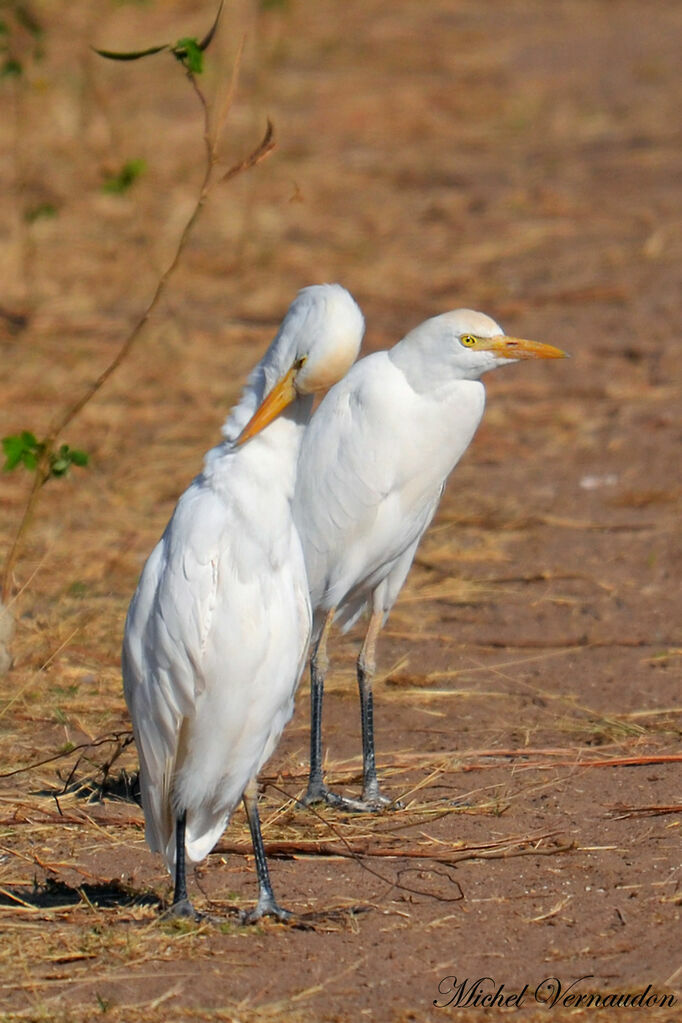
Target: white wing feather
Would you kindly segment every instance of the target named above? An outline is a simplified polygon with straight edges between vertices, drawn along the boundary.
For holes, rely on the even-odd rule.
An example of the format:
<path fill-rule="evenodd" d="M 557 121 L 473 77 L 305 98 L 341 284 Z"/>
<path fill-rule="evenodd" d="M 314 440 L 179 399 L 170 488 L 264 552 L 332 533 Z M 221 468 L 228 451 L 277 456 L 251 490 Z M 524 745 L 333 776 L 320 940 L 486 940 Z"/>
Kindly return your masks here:
<path fill-rule="evenodd" d="M 170 870 L 174 861 L 174 805 L 187 806 L 187 852 L 191 859 L 203 859 L 220 835 L 247 782 L 267 759 L 293 710 L 293 697 L 305 656 L 310 627 L 310 611 L 300 542 L 288 516 L 280 516 L 261 500 L 259 508 L 242 485 L 239 501 L 228 502 L 204 475 L 182 495 L 170 523 L 146 565 L 127 617 L 123 656 L 124 691 L 131 714 L 140 757 L 147 840 L 152 850 L 164 853 Z"/>
<path fill-rule="evenodd" d="M 293 512 L 303 542 L 313 608 L 326 610 L 336 606 L 342 626 L 349 628 L 372 596 L 374 610 L 389 612 L 408 573 L 421 536 L 434 516 L 447 476 L 469 444 L 483 411 L 484 391 L 479 381 L 457 381 L 451 385 L 451 400 L 444 404 L 442 391 L 435 397 L 414 391 L 401 371 L 384 351 L 359 360 L 340 383 L 330 391 L 309 423 L 301 447 Z"/>

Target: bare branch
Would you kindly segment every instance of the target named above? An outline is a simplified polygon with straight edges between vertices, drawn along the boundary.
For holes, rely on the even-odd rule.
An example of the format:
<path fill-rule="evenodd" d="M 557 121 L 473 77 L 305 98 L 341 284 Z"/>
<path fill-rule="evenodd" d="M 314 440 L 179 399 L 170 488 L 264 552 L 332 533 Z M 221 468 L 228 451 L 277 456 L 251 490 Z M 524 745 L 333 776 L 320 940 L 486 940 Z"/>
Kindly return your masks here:
<path fill-rule="evenodd" d="M 7 604 L 14 586 L 14 567 L 42 488 L 50 475 L 50 457 L 58 437 L 92 399 L 128 356 L 160 302 L 177 268 L 188 239 L 214 184 L 213 174 L 217 161 L 218 142 L 234 98 L 245 44 L 242 38 L 234 61 L 228 91 L 215 122 L 215 133 L 211 130 L 209 106 L 192 70 L 185 68 L 189 80 L 202 107 L 206 153 L 204 173 L 194 207 L 184 226 L 169 264 L 161 275 L 149 303 L 112 360 L 76 401 L 55 419 L 42 443 L 44 448 L 35 471 L 33 485 L 3 567 L 1 587 L 2 603 Z M 269 120 L 264 138 L 252 153 L 229 170 L 220 180 L 225 181 L 257 165 L 275 149 L 273 126 Z M 102 56 L 122 60 L 131 60 L 169 48 L 162 46 L 136 53 L 122 54 L 97 50 Z M 213 25 L 198 47 L 203 51 L 211 42 L 217 29 L 223 8 L 222 0 Z"/>
<path fill-rule="evenodd" d="M 246 37 L 243 35 L 236 53 L 229 85 L 227 92 L 216 114 L 214 130 L 212 137 L 212 144 L 214 155 L 216 155 L 219 141 L 222 134 L 234 100 L 238 83 L 244 52 Z"/>
<path fill-rule="evenodd" d="M 221 0 L 213 24 L 207 33 L 198 45 L 201 51 L 205 51 L 213 40 L 216 31 L 221 17 L 224 5 L 224 0 Z"/>
<path fill-rule="evenodd" d="M 277 148 L 277 143 L 274 136 L 274 128 L 271 121 L 268 119 L 265 135 L 259 145 L 243 160 L 229 169 L 220 180 L 223 183 L 231 179 L 243 171 L 250 169 L 254 167 L 265 159 L 272 152 Z"/>

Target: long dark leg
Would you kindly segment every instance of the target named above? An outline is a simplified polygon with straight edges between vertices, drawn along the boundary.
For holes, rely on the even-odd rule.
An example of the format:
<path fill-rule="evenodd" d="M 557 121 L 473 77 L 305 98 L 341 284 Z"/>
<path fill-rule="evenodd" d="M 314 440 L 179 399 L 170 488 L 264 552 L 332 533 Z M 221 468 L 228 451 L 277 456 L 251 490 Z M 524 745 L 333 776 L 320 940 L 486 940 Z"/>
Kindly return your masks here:
<path fill-rule="evenodd" d="M 175 882 L 174 894 L 169 914 L 173 916 L 199 918 L 189 899 L 186 884 L 186 855 L 185 846 L 186 824 L 186 810 L 176 818 L 176 849 Z"/>
<path fill-rule="evenodd" d="M 373 811 L 391 803 L 390 799 L 382 795 L 379 789 L 375 763 L 373 724 L 373 704 L 371 683 L 375 668 L 374 659 L 376 640 L 383 623 L 383 612 L 372 613 L 367 631 L 360 653 L 357 666 L 361 705 L 363 756 L 363 799 L 355 799 L 342 796 L 328 789 L 323 780 L 321 726 L 324 681 L 329 664 L 326 646 L 335 612 L 333 608 L 328 615 L 311 657 L 311 743 L 310 770 L 308 788 L 303 801 L 305 805 L 321 802 L 341 810 L 352 812 L 364 812 Z"/>
<path fill-rule="evenodd" d="M 242 923 L 253 923 L 265 915 L 272 915 L 281 920 L 290 919 L 291 913 L 278 905 L 275 899 L 271 884 L 261 832 L 257 803 L 257 781 L 254 777 L 248 784 L 243 797 L 251 835 L 259 887 L 259 895 L 256 907 L 251 911 L 243 915 Z"/>
<path fill-rule="evenodd" d="M 310 660 L 311 688 L 311 726 L 310 749 L 310 768 L 308 786 L 303 802 L 307 805 L 325 800 L 328 791 L 324 784 L 322 768 L 322 712 L 325 677 L 329 666 L 327 651 L 327 642 L 334 616 L 335 609 L 331 609 L 328 613 L 322 630 L 312 652 Z"/>
<path fill-rule="evenodd" d="M 369 808 L 364 802 L 339 795 L 326 787 L 323 777 L 322 764 L 323 758 L 321 729 L 324 683 L 329 664 L 327 652 L 327 643 L 335 613 L 334 607 L 327 614 L 322 631 L 312 653 L 310 662 L 311 680 L 311 721 L 310 766 L 308 789 L 302 801 L 305 805 L 323 802 L 332 807 L 351 812 L 363 812 Z"/>
<path fill-rule="evenodd" d="M 362 745 L 363 753 L 363 801 L 368 809 L 377 809 L 393 802 L 381 793 L 376 769 L 373 712 L 372 679 L 376 669 L 375 654 L 376 642 L 383 623 L 383 611 L 372 613 L 357 663 L 357 674 L 361 708 Z"/>

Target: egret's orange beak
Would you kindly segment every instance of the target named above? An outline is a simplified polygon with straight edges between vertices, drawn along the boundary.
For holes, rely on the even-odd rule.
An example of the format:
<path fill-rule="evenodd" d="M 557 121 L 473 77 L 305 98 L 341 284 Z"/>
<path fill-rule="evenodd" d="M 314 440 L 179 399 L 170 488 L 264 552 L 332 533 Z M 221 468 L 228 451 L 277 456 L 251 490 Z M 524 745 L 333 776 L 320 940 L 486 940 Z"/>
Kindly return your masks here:
<path fill-rule="evenodd" d="M 490 339 L 490 349 L 500 357 L 518 360 L 527 359 L 546 359 L 569 358 L 568 354 L 553 346 L 535 341 L 511 337 L 504 335 L 500 335 Z"/>
<path fill-rule="evenodd" d="M 240 446 L 261 431 L 271 422 L 290 404 L 298 397 L 294 384 L 294 379 L 299 369 L 295 364 L 278 382 L 265 398 L 250 420 L 235 441 L 235 446 Z"/>

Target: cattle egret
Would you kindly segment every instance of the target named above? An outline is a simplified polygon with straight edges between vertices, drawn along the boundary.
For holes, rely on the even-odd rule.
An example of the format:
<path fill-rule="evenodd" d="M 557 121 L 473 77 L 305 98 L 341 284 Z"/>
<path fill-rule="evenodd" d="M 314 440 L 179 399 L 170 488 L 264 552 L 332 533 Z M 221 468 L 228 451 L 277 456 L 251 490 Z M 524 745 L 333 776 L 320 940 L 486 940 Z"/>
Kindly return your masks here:
<path fill-rule="evenodd" d="M 288 914 L 275 901 L 268 873 L 257 810 L 257 773 L 274 749 L 293 710 L 294 695 L 310 638 L 311 614 L 303 555 L 291 512 L 299 446 L 316 391 L 338 381 L 356 358 L 364 330 L 363 316 L 349 293 L 339 285 L 318 285 L 302 290 L 290 307 L 271 346 L 251 374 L 239 404 L 232 410 L 223 429 L 224 441 L 207 454 L 202 472 L 181 496 L 165 532 L 146 563 L 127 615 L 123 648 L 124 689 L 139 753 L 141 793 L 149 848 L 162 854 L 175 881 L 172 914 L 196 916 L 187 894 L 185 861 L 205 858 L 222 833 L 235 806 L 243 796 L 252 838 L 259 885 L 258 905 L 245 918 L 249 923 L 267 913 L 284 919 Z"/>
<path fill-rule="evenodd" d="M 479 378 L 484 372 L 522 359 L 563 358 L 566 354 L 551 346 L 506 336 L 498 324 L 482 313 L 459 309 L 424 321 L 390 350 L 375 353 L 359 361 L 326 396 L 306 429 L 300 452 L 293 512 L 304 548 L 313 612 L 311 672 L 311 761 L 306 803 L 321 801 L 348 810 L 375 810 L 391 801 L 380 792 L 375 763 L 372 684 L 377 637 L 405 581 L 421 537 L 432 520 L 448 476 L 470 444 L 484 411 L 485 391 Z M 357 662 L 361 712 L 363 760 L 363 799 L 346 799 L 330 791 L 323 782 L 321 724 L 324 678 L 328 668 L 327 641 L 334 619 L 347 630 L 369 605 L 369 623 Z"/>

